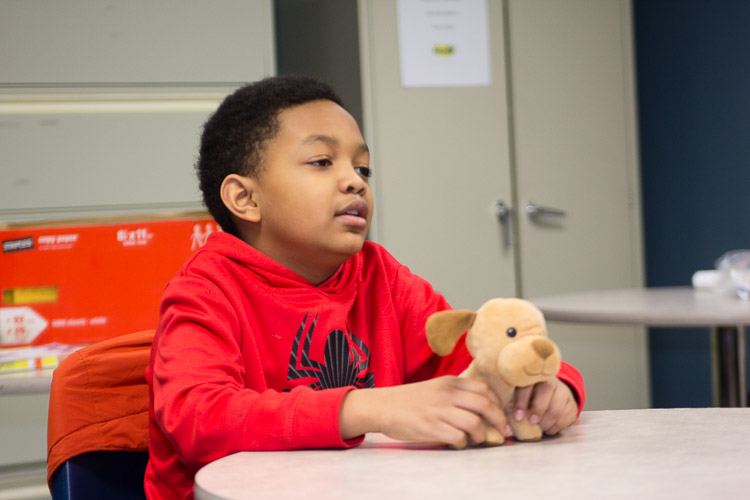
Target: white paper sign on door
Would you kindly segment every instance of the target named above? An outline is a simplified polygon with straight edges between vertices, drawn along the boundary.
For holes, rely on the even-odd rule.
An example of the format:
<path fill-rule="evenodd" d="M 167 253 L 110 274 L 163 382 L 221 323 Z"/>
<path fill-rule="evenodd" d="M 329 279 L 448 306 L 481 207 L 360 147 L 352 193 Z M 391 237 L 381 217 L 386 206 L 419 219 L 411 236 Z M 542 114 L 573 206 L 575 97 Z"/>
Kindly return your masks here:
<path fill-rule="evenodd" d="M 398 25 L 401 77 L 403 87 L 480 86 L 491 84 L 487 10 L 487 0 L 398 0 Z"/>

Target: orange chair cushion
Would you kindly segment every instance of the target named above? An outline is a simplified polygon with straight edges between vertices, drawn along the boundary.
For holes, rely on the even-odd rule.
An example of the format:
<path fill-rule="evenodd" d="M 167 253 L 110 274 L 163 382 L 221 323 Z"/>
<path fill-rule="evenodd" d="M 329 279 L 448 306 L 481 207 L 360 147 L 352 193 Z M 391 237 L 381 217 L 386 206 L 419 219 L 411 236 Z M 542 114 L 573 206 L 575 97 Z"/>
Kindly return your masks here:
<path fill-rule="evenodd" d="M 53 472 L 69 458 L 86 452 L 104 450 L 144 451 L 148 449 L 148 409 L 149 403 L 148 388 L 144 373 L 149 360 L 154 331 L 150 330 L 125 335 L 99 342 L 72 353 L 54 370 L 50 395 L 48 426 L 47 480 L 50 485 Z"/>

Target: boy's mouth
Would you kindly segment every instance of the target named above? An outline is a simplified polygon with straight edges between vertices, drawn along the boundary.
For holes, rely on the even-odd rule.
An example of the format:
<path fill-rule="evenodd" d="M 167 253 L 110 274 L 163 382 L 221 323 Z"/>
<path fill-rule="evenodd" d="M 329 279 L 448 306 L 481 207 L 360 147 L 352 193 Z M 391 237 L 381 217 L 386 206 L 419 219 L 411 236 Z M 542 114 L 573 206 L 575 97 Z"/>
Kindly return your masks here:
<path fill-rule="evenodd" d="M 367 204 L 364 200 L 356 200 L 349 204 L 342 210 L 336 213 L 336 217 L 340 217 L 359 222 L 366 222 L 367 217 L 369 212 L 369 208 Z M 358 219 L 362 219 L 362 221 L 358 221 Z"/>

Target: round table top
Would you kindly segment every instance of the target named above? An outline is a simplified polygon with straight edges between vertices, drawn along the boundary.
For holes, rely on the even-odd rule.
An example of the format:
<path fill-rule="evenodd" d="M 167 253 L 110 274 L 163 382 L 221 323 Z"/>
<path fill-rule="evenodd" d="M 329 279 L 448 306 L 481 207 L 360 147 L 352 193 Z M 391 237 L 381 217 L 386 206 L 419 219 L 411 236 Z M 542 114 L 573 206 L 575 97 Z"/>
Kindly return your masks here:
<path fill-rule="evenodd" d="M 750 324 L 750 301 L 745 301 L 733 296 L 716 294 L 710 291 L 697 291 L 690 287 L 661 287 L 657 288 L 624 289 L 570 293 L 528 299 L 542 310 L 547 320 L 551 321 L 658 326 L 686 327 L 693 326 L 737 326 Z"/>
<path fill-rule="evenodd" d="M 573 499 L 602 498 L 679 498 L 683 499 L 738 498 L 747 496 L 747 472 L 750 468 L 750 408 L 705 408 L 698 409 L 584 411 L 578 422 L 555 437 L 548 437 L 538 442 L 510 442 L 503 446 L 460 450 L 395 441 L 378 434 L 368 435 L 363 445 L 349 450 L 316 450 L 277 452 L 242 452 L 218 460 L 202 468 L 196 476 L 195 495 L 196 500 L 220 500 L 308 498 L 380 500 L 406 498 L 456 499 L 537 498 Z"/>

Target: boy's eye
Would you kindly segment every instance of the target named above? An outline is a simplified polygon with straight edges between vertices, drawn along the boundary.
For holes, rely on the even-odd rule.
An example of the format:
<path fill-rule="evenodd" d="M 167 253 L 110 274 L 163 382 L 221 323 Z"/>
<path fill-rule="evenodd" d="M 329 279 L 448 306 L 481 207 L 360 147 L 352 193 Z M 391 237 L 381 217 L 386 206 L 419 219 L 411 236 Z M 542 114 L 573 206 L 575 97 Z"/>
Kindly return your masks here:
<path fill-rule="evenodd" d="M 359 167 L 355 167 L 355 171 L 360 175 L 367 178 L 371 177 L 372 173 L 370 168 L 365 166 L 357 166 Z"/>
<path fill-rule="evenodd" d="M 319 160 L 315 160 L 310 162 L 311 165 L 321 167 L 326 167 L 332 165 L 332 162 L 328 159 L 321 159 Z"/>

